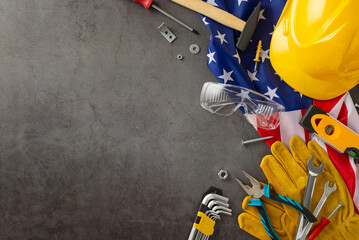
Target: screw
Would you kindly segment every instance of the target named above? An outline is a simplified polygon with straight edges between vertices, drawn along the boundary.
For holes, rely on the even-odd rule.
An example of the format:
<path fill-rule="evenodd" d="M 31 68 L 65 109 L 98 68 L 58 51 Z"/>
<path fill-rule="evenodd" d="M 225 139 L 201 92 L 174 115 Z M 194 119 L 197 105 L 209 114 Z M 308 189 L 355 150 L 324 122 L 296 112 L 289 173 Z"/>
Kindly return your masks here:
<path fill-rule="evenodd" d="M 344 205 L 343 203 L 339 202 L 339 205 L 335 208 L 337 209 L 333 209 L 335 210 L 329 215 L 328 220 L 331 216 L 332 218 L 332 216 L 338 209 Z"/>
<path fill-rule="evenodd" d="M 242 144 L 244 145 L 250 143 L 252 143 L 260 141 L 270 139 L 274 137 L 272 136 L 268 136 L 266 137 L 259 138 L 243 141 L 245 140 L 242 140 Z"/>

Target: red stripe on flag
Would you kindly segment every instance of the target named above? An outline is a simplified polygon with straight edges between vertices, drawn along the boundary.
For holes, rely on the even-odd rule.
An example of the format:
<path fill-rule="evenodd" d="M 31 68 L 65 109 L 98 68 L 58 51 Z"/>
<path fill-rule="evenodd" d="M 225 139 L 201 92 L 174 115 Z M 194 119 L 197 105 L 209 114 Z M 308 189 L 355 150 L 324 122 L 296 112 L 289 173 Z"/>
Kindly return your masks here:
<path fill-rule="evenodd" d="M 346 184 L 351 196 L 352 196 L 353 199 L 355 187 L 355 174 L 351 165 L 349 161 L 349 158 L 347 154 L 344 154 L 340 153 L 326 144 L 327 148 L 327 152 L 330 158 L 337 169 L 341 175 L 343 179 Z M 356 213 L 359 214 L 359 212 L 354 203 L 354 208 Z"/>
<path fill-rule="evenodd" d="M 313 105 L 318 107 L 324 111 L 328 113 L 335 107 L 338 102 L 342 98 L 344 94 L 343 94 L 339 96 L 330 100 L 317 100 L 313 99 Z"/>
<path fill-rule="evenodd" d="M 258 132 L 261 137 L 272 136 L 274 137 L 265 141 L 268 146 L 271 147 L 272 144 L 277 141 L 281 141 L 280 128 L 280 126 L 279 125 L 276 129 L 270 130 L 269 130 L 258 128 L 257 129 Z"/>

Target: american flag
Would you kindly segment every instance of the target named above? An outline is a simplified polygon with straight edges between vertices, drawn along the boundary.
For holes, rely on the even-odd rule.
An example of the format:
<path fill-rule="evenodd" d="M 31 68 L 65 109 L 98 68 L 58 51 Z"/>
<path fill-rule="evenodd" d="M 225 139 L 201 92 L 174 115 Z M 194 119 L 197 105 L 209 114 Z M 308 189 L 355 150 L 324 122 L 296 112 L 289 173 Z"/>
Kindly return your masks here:
<path fill-rule="evenodd" d="M 352 158 L 345 154 L 341 154 L 326 144 L 316 136 L 309 133 L 300 126 L 299 122 L 308 107 L 312 104 L 320 108 L 328 113 L 359 134 L 359 117 L 349 92 L 332 100 L 320 101 L 306 97 L 286 84 L 271 66 L 269 52 L 271 38 L 276 24 L 281 14 L 281 12 L 286 2 L 285 0 L 265 0 L 262 3 L 258 25 L 246 52 L 239 52 L 235 46 L 240 33 L 218 23 L 207 17 L 201 15 L 203 23 L 209 28 L 211 35 L 207 55 L 207 65 L 219 82 L 226 84 L 238 85 L 261 93 L 273 100 L 281 104 L 285 107 L 285 111 L 281 118 L 279 127 L 274 130 L 270 130 L 256 129 L 261 136 L 274 136 L 274 138 L 265 141 L 269 146 L 276 141 L 281 141 L 288 146 L 290 138 L 295 135 L 300 137 L 307 142 L 310 140 L 316 140 L 327 152 L 346 183 L 353 200 L 357 212 L 359 215 L 359 174 L 356 174 L 359 169 Z M 204 0 L 205 2 L 230 13 L 244 20 L 248 19 L 250 15 L 259 2 L 258 0 Z M 262 41 L 262 48 L 260 54 L 260 61 L 257 67 L 257 72 L 254 72 L 254 60 L 259 39 Z"/>

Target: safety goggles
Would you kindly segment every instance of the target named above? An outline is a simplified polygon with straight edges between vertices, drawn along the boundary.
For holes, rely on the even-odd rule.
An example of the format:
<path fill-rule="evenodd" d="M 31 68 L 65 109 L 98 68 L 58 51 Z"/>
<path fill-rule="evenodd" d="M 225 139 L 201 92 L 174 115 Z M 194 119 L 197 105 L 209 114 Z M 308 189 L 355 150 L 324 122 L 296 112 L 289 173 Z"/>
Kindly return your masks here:
<path fill-rule="evenodd" d="M 278 127 L 281 115 L 281 114 L 285 109 L 282 105 L 255 91 L 243 87 L 226 84 L 207 82 L 203 86 L 200 98 L 200 103 L 202 107 L 212 113 L 224 116 L 228 116 L 235 112 L 239 107 L 241 109 L 247 119 L 255 128 L 274 129 Z"/>

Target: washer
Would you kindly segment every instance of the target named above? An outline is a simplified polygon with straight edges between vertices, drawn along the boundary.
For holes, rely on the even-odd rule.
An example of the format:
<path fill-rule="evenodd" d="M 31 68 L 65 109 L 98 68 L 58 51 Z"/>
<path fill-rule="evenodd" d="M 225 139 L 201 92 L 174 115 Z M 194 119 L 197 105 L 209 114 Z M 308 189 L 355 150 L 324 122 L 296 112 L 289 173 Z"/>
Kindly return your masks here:
<path fill-rule="evenodd" d="M 198 44 L 192 44 L 190 47 L 190 52 L 193 54 L 198 54 L 200 52 L 200 48 Z"/>

